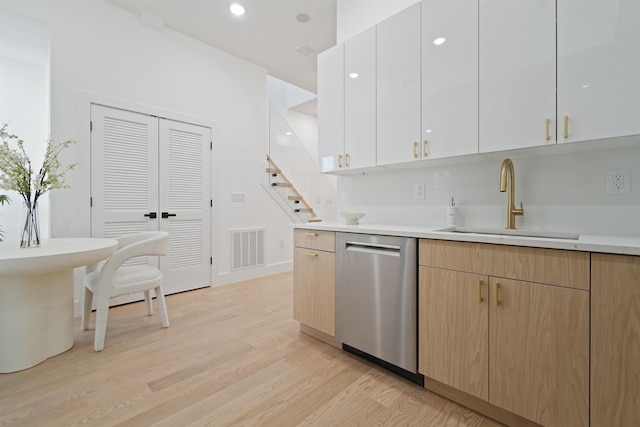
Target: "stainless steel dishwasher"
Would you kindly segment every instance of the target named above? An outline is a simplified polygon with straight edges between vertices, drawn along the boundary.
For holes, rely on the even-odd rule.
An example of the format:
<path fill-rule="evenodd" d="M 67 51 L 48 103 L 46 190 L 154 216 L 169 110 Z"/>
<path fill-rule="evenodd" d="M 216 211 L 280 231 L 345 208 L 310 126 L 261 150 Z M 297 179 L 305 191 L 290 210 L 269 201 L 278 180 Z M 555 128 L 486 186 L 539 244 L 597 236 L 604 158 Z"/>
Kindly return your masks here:
<path fill-rule="evenodd" d="M 416 382 L 420 382 L 421 377 L 417 372 L 417 242 L 415 238 L 410 238 L 337 232 L 336 239 L 336 339 L 343 343 L 343 348 L 380 364 Z"/>

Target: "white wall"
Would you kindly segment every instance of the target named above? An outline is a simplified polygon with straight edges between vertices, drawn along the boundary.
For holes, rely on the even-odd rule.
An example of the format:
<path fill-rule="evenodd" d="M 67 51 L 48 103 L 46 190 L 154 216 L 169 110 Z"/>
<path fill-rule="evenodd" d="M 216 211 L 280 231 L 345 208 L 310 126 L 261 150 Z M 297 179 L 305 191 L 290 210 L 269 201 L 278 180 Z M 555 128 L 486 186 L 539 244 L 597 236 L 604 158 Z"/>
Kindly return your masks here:
<path fill-rule="evenodd" d="M 161 32 L 142 26 L 136 16 L 100 0 L 19 1 L 3 0 L 0 4 L 3 10 L 9 10 L 46 23 L 51 31 L 51 133 L 55 139 L 75 139 L 79 141 L 68 153 L 68 158 L 81 161 L 81 166 L 68 178 L 73 189 L 53 192 L 51 199 L 51 224 L 53 237 L 88 236 L 90 231 L 89 142 L 85 136 L 88 123 L 80 122 L 80 118 L 87 117 L 89 106 L 85 101 L 92 94 L 215 122 L 213 177 L 214 218 L 213 229 L 214 284 L 221 284 L 291 268 L 292 248 L 289 220 L 259 185 L 267 180 L 265 152 L 267 136 L 268 107 L 266 93 L 266 70 L 166 28 Z M 267 268 L 230 272 L 230 229 L 253 228 L 267 228 Z M 230 203 L 231 192 L 246 193 L 246 203 Z M 280 249 L 280 239 L 285 239 L 285 247 Z"/>
<path fill-rule="evenodd" d="M 0 14 L 0 125 L 8 123 L 7 133 L 15 134 L 24 141 L 24 146 L 34 168 L 40 168 L 46 147 L 45 141 L 49 133 L 49 48 L 50 38 L 46 24 L 8 12 Z M 0 190 L 0 194 L 6 194 L 12 199 L 9 205 L 0 206 L 0 224 L 4 232 L 4 240 L 19 242 L 26 212 L 23 201 L 17 192 Z M 40 237 L 45 238 L 49 236 L 49 206 L 48 193 L 39 199 Z"/>
<path fill-rule="evenodd" d="M 361 32 L 375 25 L 381 21 L 395 14 L 420 0 L 337 0 L 337 35 L 336 37 L 337 43 L 343 42 Z"/>
<path fill-rule="evenodd" d="M 442 165 L 427 163 L 418 168 L 339 178 L 338 209 L 367 213 L 360 223 L 445 226 L 445 210 L 451 197 L 455 197 L 458 208 L 458 226 L 501 228 L 506 226 L 507 193 L 499 192 L 500 165 L 503 159 L 509 156 L 513 160 L 516 178 L 515 195 L 516 203 L 523 202 L 525 215 L 516 219 L 517 228 L 640 237 L 640 138 L 635 146 L 562 154 L 554 146 L 542 153 L 515 152 L 473 156 L 461 164 Z M 606 169 L 630 169 L 632 194 L 624 195 L 608 195 L 606 191 Z M 413 193 L 414 184 L 426 184 L 426 200 L 415 200 Z"/>

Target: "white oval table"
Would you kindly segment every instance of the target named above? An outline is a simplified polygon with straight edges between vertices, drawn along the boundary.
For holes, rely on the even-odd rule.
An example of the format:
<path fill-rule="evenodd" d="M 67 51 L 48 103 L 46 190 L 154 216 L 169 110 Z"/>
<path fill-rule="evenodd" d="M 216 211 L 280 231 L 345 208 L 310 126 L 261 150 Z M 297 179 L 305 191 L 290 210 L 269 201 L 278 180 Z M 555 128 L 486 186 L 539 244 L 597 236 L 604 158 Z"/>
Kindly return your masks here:
<path fill-rule="evenodd" d="M 20 248 L 16 242 L 0 242 L 0 373 L 14 372 L 31 367 L 47 359 L 70 349 L 73 345 L 74 268 L 85 266 L 109 257 L 116 249 L 118 241 L 110 239 L 80 238 L 42 239 L 40 247 L 30 248 Z"/>

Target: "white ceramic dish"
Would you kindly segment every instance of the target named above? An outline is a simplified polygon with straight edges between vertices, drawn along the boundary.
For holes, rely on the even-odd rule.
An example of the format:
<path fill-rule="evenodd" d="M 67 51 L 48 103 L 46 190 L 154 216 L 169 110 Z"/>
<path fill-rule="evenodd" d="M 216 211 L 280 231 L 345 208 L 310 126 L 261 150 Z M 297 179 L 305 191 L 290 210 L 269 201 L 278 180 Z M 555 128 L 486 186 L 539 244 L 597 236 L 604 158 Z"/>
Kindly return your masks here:
<path fill-rule="evenodd" d="M 347 226 L 348 225 L 358 225 L 361 218 L 365 216 L 365 214 L 363 213 L 345 212 L 341 212 L 341 216 L 345 218 Z"/>

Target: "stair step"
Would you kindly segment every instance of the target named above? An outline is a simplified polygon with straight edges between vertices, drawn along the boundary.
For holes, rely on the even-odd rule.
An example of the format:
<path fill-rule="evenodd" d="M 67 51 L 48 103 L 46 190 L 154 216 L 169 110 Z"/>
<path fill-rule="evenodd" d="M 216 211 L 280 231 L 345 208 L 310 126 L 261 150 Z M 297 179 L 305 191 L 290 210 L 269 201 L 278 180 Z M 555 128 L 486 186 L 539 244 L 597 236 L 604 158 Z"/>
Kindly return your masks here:
<path fill-rule="evenodd" d="M 313 209 L 311 208 L 297 208 L 296 207 L 295 212 L 309 212 L 309 213 L 313 212 Z"/>
<path fill-rule="evenodd" d="M 273 174 L 277 174 L 281 173 L 281 170 L 277 168 L 266 168 L 266 172 Z"/>
<path fill-rule="evenodd" d="M 277 182 L 270 184 L 275 187 L 292 187 L 292 184 L 290 183 L 280 182 Z"/>
<path fill-rule="evenodd" d="M 294 195 L 290 195 L 288 196 L 288 200 L 295 200 L 299 201 L 302 200 L 302 197 L 298 194 Z"/>
<path fill-rule="evenodd" d="M 321 222 L 322 220 L 318 218 L 313 218 L 308 221 L 309 222 Z"/>

